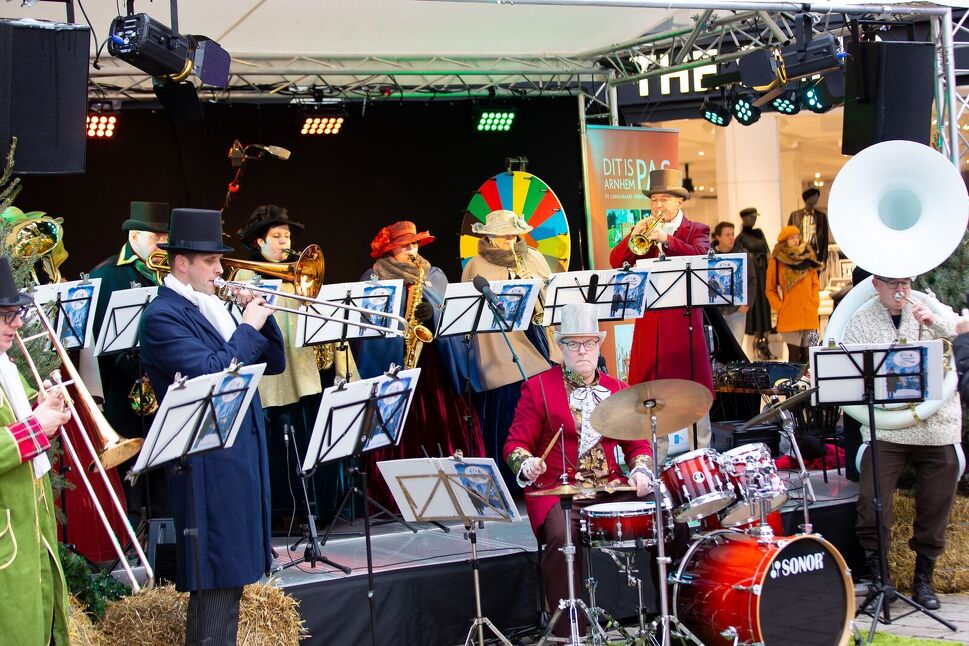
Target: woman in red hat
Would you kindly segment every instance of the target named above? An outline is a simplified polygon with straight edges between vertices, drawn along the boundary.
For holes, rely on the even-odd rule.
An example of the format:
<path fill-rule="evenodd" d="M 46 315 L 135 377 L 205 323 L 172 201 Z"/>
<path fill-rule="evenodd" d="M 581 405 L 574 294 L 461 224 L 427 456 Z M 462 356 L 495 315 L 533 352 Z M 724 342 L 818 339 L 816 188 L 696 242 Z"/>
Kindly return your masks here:
<path fill-rule="evenodd" d="M 421 373 L 400 444 L 370 454 L 372 461 L 423 456 L 425 449 L 428 455 L 450 454 L 459 449 L 466 455 L 481 456 L 485 453 L 476 416 L 469 410 L 465 399 L 461 397 L 461 382 L 457 376 L 464 363 L 459 337 L 444 337 L 423 345 L 417 363 Z M 408 298 L 417 283 L 422 279 L 421 301 L 415 308 L 414 317 L 433 332 L 439 322 L 440 312 L 448 282 L 443 272 L 420 255 L 419 249 L 436 239 L 427 231 L 418 232 L 414 222 L 401 221 L 382 228 L 370 244 L 373 266 L 363 275 L 362 280 L 403 280 L 407 292 L 401 299 L 400 315 L 404 315 Z M 378 376 L 386 372 L 391 363 L 401 366 L 404 362 L 405 344 L 401 337 L 371 338 L 354 343 L 353 348 L 360 377 L 365 379 Z M 376 499 L 385 504 L 392 502 L 388 492 L 379 477 L 370 480 Z"/>

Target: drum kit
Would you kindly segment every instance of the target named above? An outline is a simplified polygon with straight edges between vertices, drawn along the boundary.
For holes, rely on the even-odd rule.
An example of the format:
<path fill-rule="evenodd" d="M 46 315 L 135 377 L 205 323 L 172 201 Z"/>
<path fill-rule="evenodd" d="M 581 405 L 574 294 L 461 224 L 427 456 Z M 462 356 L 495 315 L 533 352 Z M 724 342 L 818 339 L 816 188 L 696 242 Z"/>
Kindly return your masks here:
<path fill-rule="evenodd" d="M 653 466 L 653 500 L 594 503 L 580 510 L 580 531 L 585 548 L 601 551 L 613 560 L 639 594 L 639 633 L 632 636 L 595 604 L 595 580 L 587 579 L 591 608 L 574 592 L 575 551 L 570 522 L 574 498 L 590 490 L 571 485 L 564 474 L 561 487 L 528 494 L 559 496 L 566 519 L 565 553 L 569 587 L 538 644 L 546 643 L 562 613 L 568 613 L 571 635 L 566 644 L 606 644 L 606 634 L 598 620 L 605 617 L 607 626 L 618 627 L 624 643 L 668 646 L 674 637 L 702 646 L 729 644 L 843 646 L 850 640 L 854 597 L 849 571 L 837 549 L 810 530 L 806 499 L 801 534 L 783 537 L 779 510 L 789 497 L 767 445 L 748 443 L 721 454 L 711 449 L 698 449 Z M 655 451 L 658 439 L 695 423 L 709 410 L 712 400 L 708 389 L 690 381 L 670 379 L 635 385 L 614 394 L 595 408 L 591 424 L 602 436 L 620 440 L 650 440 Z M 641 580 L 632 564 L 637 553 L 646 548 L 655 549 L 659 579 L 669 585 L 658 585 L 658 616 L 647 626 L 643 611 Z M 673 564 L 665 552 L 674 532 L 674 523 L 688 523 L 697 530 L 673 574 L 667 575 Z M 788 419 L 783 425 L 799 463 L 805 491 L 810 494 L 810 483 Z M 803 397 L 789 403 L 794 397 L 758 416 L 758 424 L 799 403 Z M 584 615 L 591 629 L 588 637 L 580 633 L 579 614 Z"/>

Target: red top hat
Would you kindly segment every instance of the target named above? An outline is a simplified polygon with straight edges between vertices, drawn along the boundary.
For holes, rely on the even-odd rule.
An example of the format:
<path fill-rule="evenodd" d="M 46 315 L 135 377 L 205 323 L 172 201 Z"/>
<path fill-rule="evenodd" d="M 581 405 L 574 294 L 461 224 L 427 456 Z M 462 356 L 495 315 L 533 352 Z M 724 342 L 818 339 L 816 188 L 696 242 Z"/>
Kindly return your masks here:
<path fill-rule="evenodd" d="M 394 250 L 412 243 L 416 243 L 422 247 L 434 241 L 434 236 L 430 235 L 429 231 L 417 232 L 415 224 L 409 221 L 401 221 L 382 228 L 370 244 L 372 258 L 376 259 L 388 254 Z"/>

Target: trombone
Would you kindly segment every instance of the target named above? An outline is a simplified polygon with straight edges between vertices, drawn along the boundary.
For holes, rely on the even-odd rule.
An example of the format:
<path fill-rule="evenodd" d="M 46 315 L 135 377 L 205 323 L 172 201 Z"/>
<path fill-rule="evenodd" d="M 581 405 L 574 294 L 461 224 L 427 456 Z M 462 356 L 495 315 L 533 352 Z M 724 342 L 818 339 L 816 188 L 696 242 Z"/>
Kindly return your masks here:
<path fill-rule="evenodd" d="M 266 304 L 266 306 L 274 310 L 308 317 L 373 330 L 385 335 L 406 337 L 411 324 L 402 316 L 378 310 L 374 310 L 332 301 L 295 294 L 282 293 L 278 291 L 242 282 L 230 281 L 217 277 L 213 282 L 217 289 L 223 290 L 227 294 L 229 289 L 245 290 L 300 301 L 307 304 L 314 304 L 343 309 L 343 310 L 357 312 L 364 316 L 375 317 L 385 317 L 399 322 L 402 327 L 382 326 L 361 321 L 354 321 L 344 318 L 326 315 L 306 309 L 298 309 Z M 224 300 L 230 298 L 223 295 Z"/>
<path fill-rule="evenodd" d="M 117 435 L 97 408 L 60 341 L 54 328 L 41 306 L 35 301 L 32 306 L 43 329 L 40 333 L 23 339 L 18 333 L 15 339 L 36 382 L 39 391 L 44 391 L 44 381 L 26 347 L 26 343 L 35 339 L 47 337 L 69 377 L 69 381 L 62 381 L 59 369 L 51 373 L 51 379 L 62 391 L 82 439 L 93 458 L 91 469 L 97 471 L 108 493 L 115 510 L 123 522 L 126 534 L 144 567 L 147 578 L 145 589 L 149 589 L 153 586 L 154 574 L 136 533 L 132 527 L 102 464 L 99 455 L 109 455 L 113 460 L 125 454 L 121 462 L 140 450 L 141 440 L 125 440 Z M 59 438 L 74 464 L 85 488 L 90 497 L 135 594 L 142 590 L 119 541 L 111 526 L 106 513 L 91 484 L 90 479 L 65 429 L 61 426 Z M 93 424 L 103 446 L 100 452 L 96 449 L 82 419 Z M 66 389 L 72 383 L 79 401 L 75 402 Z"/>

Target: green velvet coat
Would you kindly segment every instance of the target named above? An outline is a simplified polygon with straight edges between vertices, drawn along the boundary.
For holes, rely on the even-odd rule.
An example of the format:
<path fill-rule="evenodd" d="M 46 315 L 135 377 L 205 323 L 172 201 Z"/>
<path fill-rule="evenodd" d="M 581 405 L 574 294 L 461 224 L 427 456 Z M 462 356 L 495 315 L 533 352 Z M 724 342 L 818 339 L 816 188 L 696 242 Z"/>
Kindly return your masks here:
<path fill-rule="evenodd" d="M 34 480 L 31 463 L 22 463 L 16 442 L 7 427 L 17 421 L 5 395 L 0 412 L 0 526 L 0 640 L 4 643 L 26 646 L 47 644 L 68 645 L 68 593 L 63 571 L 57 553 L 57 539 L 53 497 L 49 476 Z"/>

